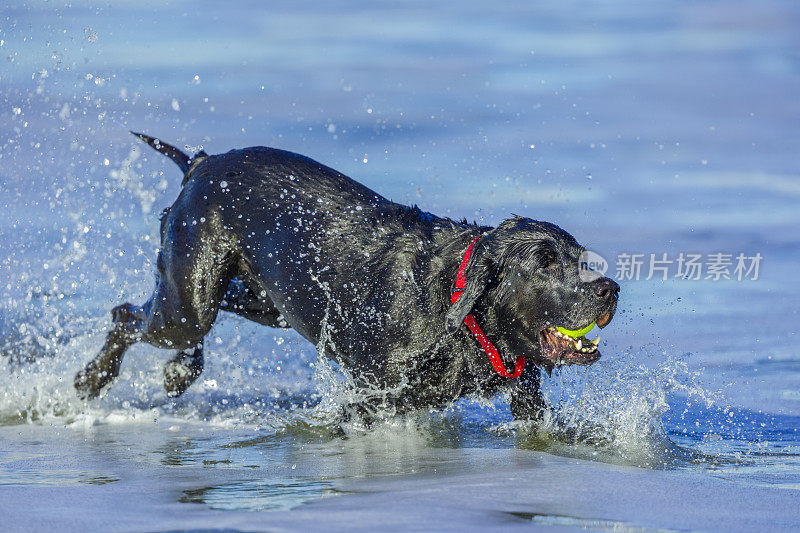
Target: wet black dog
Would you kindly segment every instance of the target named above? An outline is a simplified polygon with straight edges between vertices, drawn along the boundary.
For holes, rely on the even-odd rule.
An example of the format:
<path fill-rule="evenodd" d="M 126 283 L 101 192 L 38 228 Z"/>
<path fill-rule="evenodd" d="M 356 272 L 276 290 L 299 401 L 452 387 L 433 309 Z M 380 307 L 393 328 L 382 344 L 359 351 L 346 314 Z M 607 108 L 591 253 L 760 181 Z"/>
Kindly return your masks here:
<path fill-rule="evenodd" d="M 619 286 L 607 277 L 584 278 L 577 265 L 584 249 L 567 232 L 552 224 L 515 216 L 494 228 L 454 221 L 389 201 L 345 175 L 301 155 L 259 146 L 208 157 L 203 151 L 191 159 L 176 148 L 144 135 L 136 134 L 177 163 L 184 172 L 183 189 L 161 220 L 161 248 L 157 261 L 158 277 L 154 295 L 141 306 L 125 303 L 112 310 L 114 324 L 99 355 L 75 377 L 75 386 L 82 398 L 94 397 L 118 375 L 125 350 L 140 340 L 160 348 L 180 350 L 164 369 L 167 393 L 177 397 L 203 372 L 202 342 L 221 309 L 271 327 L 293 328 L 350 372 L 365 394 L 356 411 L 367 417 L 380 405 L 401 412 L 420 407 L 440 406 L 471 393 L 491 397 L 501 391 L 509 391 L 515 418 L 535 418 L 546 408 L 539 389 L 539 371 L 564 364 L 590 364 L 600 357 L 595 343 L 557 331 L 557 326 L 576 331 L 594 322 L 605 327 L 615 312 Z M 504 377 L 495 370 L 473 334 L 462 323 L 470 313 L 502 356 L 507 369 L 518 355 L 527 357 L 520 377 Z M 467 247 L 477 237 L 464 273 L 466 287 L 455 304 L 451 304 L 454 283 Z"/>

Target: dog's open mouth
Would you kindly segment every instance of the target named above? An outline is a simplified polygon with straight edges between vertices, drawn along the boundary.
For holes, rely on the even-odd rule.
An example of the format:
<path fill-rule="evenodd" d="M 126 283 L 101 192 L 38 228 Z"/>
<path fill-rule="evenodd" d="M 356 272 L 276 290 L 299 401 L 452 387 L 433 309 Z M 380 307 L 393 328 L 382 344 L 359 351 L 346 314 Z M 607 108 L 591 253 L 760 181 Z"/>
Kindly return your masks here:
<path fill-rule="evenodd" d="M 604 327 L 611 321 L 611 313 L 605 313 L 585 327 L 577 330 L 569 330 L 565 328 L 553 326 L 543 329 L 540 333 L 539 337 L 542 355 L 551 361 L 556 366 L 573 364 L 588 365 L 598 360 L 601 356 L 598 350 L 600 336 L 590 341 L 586 336 L 595 326 Z"/>

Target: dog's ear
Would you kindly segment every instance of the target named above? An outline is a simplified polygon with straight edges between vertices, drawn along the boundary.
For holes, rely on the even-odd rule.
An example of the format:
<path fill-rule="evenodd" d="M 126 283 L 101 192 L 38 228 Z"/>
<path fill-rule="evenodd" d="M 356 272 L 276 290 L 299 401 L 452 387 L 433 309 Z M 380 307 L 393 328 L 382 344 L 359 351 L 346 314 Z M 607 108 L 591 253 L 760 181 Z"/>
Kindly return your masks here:
<path fill-rule="evenodd" d="M 447 311 L 445 317 L 445 331 L 447 335 L 451 335 L 458 331 L 465 318 L 471 311 L 478 298 L 482 295 L 490 281 L 493 268 L 488 245 L 488 238 L 484 237 L 478 240 L 472 250 L 470 261 L 465 272 L 466 285 L 458 300 Z"/>

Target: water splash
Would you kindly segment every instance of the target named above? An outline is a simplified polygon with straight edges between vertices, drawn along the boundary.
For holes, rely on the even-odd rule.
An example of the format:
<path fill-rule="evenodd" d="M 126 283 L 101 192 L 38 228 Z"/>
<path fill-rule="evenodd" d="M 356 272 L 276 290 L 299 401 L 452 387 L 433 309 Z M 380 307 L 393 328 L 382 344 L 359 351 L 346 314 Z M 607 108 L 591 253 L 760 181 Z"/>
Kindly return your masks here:
<path fill-rule="evenodd" d="M 167 181 L 162 177 L 156 184 L 144 181 L 142 175 L 134 170 L 137 161 L 141 156 L 141 148 L 137 145 L 132 145 L 128 155 L 123 159 L 118 168 L 109 171 L 109 178 L 105 183 L 107 188 L 106 196 L 118 195 L 120 191 L 126 191 L 139 205 L 144 216 L 149 215 L 156 200 L 159 192 L 163 192 L 167 187 Z"/>
<path fill-rule="evenodd" d="M 677 395 L 711 406 L 718 398 L 702 386 L 699 373 L 690 371 L 685 363 L 646 346 L 637 350 L 629 350 L 588 368 L 569 367 L 543 381 L 543 386 L 554 407 L 541 421 L 533 424 L 514 422 L 499 425 L 495 430 L 501 432 L 514 432 L 519 446 L 567 456 L 652 468 L 661 468 L 688 463 L 698 458 L 697 452 L 677 445 L 671 438 L 662 418 L 670 409 L 670 399 Z"/>
<path fill-rule="evenodd" d="M 692 372 L 684 362 L 650 346 L 610 356 L 594 366 L 564 368 L 542 383 L 554 410 L 536 424 L 511 422 L 506 399 L 465 399 L 444 410 L 425 410 L 397 417 L 387 397 L 394 391 L 357 386 L 353 375 L 327 358 L 330 347 L 325 320 L 319 345 L 315 349 L 294 332 L 280 334 L 226 314 L 210 332 L 207 347 L 207 368 L 199 380 L 179 399 L 169 399 L 164 392 L 162 368 L 172 353 L 140 344 L 130 349 L 119 378 L 99 399 L 86 403 L 78 399 L 72 387 L 73 374 L 98 350 L 109 323 L 105 313 L 95 316 L 63 299 L 32 297 L 25 307 L 28 312 L 6 317 L 2 330 L 30 332 L 25 335 L 7 336 L 0 361 L 0 424 L 55 423 L 79 427 L 170 419 L 231 427 L 248 427 L 258 434 L 324 435 L 327 439 L 343 433 L 352 439 L 393 439 L 430 447 L 517 447 L 573 457 L 651 468 L 690 467 L 698 463 L 708 467 L 771 452 L 764 443 L 768 421 L 742 422 L 753 416 L 725 409 L 720 396 L 704 389 L 698 372 Z M 342 426 L 344 410 L 369 398 L 376 404 L 382 421 L 368 430 L 355 416 Z"/>

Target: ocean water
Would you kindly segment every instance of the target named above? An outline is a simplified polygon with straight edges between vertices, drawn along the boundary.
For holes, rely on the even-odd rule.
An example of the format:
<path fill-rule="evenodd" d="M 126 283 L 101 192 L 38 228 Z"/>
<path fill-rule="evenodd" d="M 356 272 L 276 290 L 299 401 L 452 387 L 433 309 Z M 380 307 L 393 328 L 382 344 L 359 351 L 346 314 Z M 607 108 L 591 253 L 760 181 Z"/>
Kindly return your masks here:
<path fill-rule="evenodd" d="M 800 6 L 788 0 L 639 2 L 345 2 L 31 1 L 0 5 L 0 513 L 3 530 L 440 530 L 499 529 L 606 530 L 800 530 L 800 356 L 798 332 L 800 241 Z M 110 322 L 109 309 L 123 301 L 142 302 L 152 291 L 159 213 L 177 196 L 181 176 L 173 164 L 133 139 L 128 129 L 146 132 L 190 151 L 268 145 L 307 154 L 392 198 L 440 214 L 494 224 L 513 213 L 557 223 L 605 258 L 622 287 L 618 315 L 603 332 L 602 359 L 590 368 L 567 368 L 543 380 L 555 413 L 539 426 L 513 423 L 504 399 L 459 402 L 448 409 L 389 420 L 368 432 L 349 427 L 344 439 L 333 425 L 343 378 L 301 337 L 221 315 L 206 341 L 206 371 L 182 398 L 169 400 L 162 389 L 162 365 L 173 354 L 141 344 L 128 351 L 120 378 L 101 399 L 79 402 L 71 387 L 73 374 L 96 354 Z M 679 255 L 700 254 L 706 269 L 697 281 L 677 275 Z M 758 271 L 737 279 L 734 268 L 737 254 L 762 257 Z M 730 254 L 729 279 L 708 278 L 712 254 Z M 649 270 L 651 256 L 668 259 L 667 276 Z M 643 260 L 639 279 L 623 266 L 632 255 Z"/>

